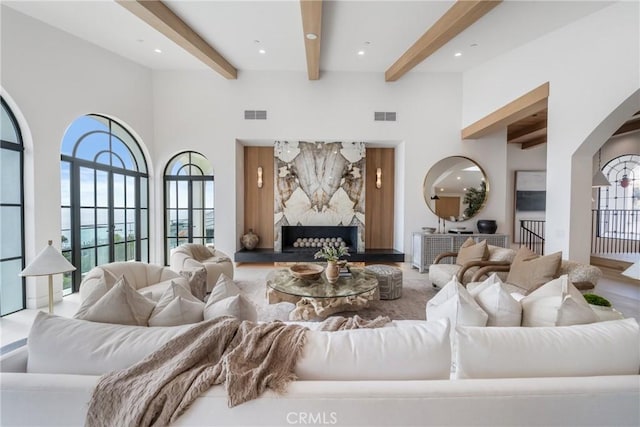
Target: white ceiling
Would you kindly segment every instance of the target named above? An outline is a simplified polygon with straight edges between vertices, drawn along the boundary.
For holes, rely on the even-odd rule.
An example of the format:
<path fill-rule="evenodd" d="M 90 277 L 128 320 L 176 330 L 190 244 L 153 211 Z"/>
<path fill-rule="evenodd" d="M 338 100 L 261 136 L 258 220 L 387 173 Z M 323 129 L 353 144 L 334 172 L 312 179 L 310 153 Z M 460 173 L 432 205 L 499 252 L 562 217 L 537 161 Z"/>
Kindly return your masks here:
<path fill-rule="evenodd" d="M 213 1 L 166 0 L 166 4 L 239 70 L 283 70 L 306 71 L 306 65 L 299 0 Z M 323 4 L 321 71 L 358 71 L 382 73 L 452 5 L 455 1 L 415 1 L 325 0 Z M 207 69 L 205 65 L 116 3 L 110 0 L 78 1 L 2 1 L 3 4 L 152 69 Z M 505 1 L 416 67 L 412 72 L 461 72 L 581 18 L 612 3 L 597 1 Z M 357 50 L 365 50 L 365 55 L 357 56 Z M 461 57 L 453 57 L 454 52 L 463 52 Z M 163 53 L 154 53 L 158 47 Z M 257 53 L 264 48 L 265 54 Z"/>

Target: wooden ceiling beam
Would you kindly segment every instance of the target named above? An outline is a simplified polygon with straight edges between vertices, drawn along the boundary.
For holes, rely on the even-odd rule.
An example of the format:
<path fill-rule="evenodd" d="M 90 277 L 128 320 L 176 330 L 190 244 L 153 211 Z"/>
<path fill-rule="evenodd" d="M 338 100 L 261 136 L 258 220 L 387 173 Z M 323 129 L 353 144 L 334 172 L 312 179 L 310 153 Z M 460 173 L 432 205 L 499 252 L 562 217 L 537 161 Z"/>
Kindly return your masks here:
<path fill-rule="evenodd" d="M 152 27 L 164 35 L 227 79 L 237 79 L 237 70 L 220 54 L 211 46 L 197 33 L 161 1 L 157 0 L 117 0 L 115 1 Z"/>
<path fill-rule="evenodd" d="M 633 119 L 624 123 L 619 129 L 614 132 L 613 136 L 620 135 L 626 133 L 635 131 L 640 130 L 640 119 Z"/>
<path fill-rule="evenodd" d="M 502 107 L 470 125 L 464 128 L 461 133 L 463 139 L 476 139 L 508 126 L 508 125 L 538 112 L 546 108 L 549 94 L 549 83 L 547 82 Z"/>
<path fill-rule="evenodd" d="M 300 0 L 301 12 L 302 16 L 303 32 L 306 56 L 308 76 L 308 80 L 318 80 L 320 73 L 321 34 L 322 20 L 322 0 Z"/>
<path fill-rule="evenodd" d="M 474 23 L 503 1 L 501 0 L 478 0 L 474 1 L 468 0 L 457 0 L 455 4 L 418 39 L 385 73 L 385 80 L 388 82 L 397 80 L 421 62 Z"/>
<path fill-rule="evenodd" d="M 518 142 L 517 140 L 530 134 L 544 130 L 546 131 L 547 126 L 547 122 L 546 118 L 523 128 L 511 131 L 508 128 L 507 137 L 507 142 Z"/>
<path fill-rule="evenodd" d="M 543 144 L 547 142 L 547 137 L 545 134 L 544 136 L 524 142 L 521 145 L 521 149 L 525 150 L 541 144 Z"/>

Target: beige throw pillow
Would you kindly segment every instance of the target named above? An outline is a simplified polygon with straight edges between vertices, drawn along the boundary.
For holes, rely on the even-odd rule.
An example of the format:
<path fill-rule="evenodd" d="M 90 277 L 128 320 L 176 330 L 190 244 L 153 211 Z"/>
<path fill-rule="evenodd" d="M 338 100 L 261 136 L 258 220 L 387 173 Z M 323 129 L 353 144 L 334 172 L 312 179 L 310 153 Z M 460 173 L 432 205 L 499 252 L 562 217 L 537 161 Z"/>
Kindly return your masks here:
<path fill-rule="evenodd" d="M 228 297 L 211 304 L 207 304 L 204 310 L 204 319 L 207 320 L 218 317 L 225 316 L 232 316 L 237 318 L 240 320 L 248 320 L 253 322 L 257 321 L 257 311 L 251 302 L 241 295 L 237 295 Z"/>
<path fill-rule="evenodd" d="M 457 255 L 456 264 L 463 265 L 469 262 L 474 261 L 483 261 L 488 259 L 489 253 L 486 239 L 477 243 L 471 238 L 468 238 L 462 245 L 459 250 Z"/>
<path fill-rule="evenodd" d="M 156 304 L 133 289 L 126 280 L 123 275 L 114 286 L 81 316 L 77 316 L 77 318 L 96 322 L 129 325 L 146 326 L 149 318 Z"/>
<path fill-rule="evenodd" d="M 233 280 L 223 273 L 219 277 L 212 291 L 207 300 L 207 305 L 212 304 L 223 299 L 240 294 L 242 292 L 238 287 Z"/>
<path fill-rule="evenodd" d="M 511 265 L 506 282 L 514 285 L 523 290 L 525 296 L 546 283 L 558 277 L 558 273 L 560 266 L 562 253 L 560 252 L 544 256 L 539 256 L 525 247 L 521 247 L 516 254 Z"/>
<path fill-rule="evenodd" d="M 197 298 L 201 301 L 205 300 L 207 288 L 207 270 L 203 267 L 189 270 L 184 270 L 180 271 L 180 275 L 186 278 L 189 284 L 191 294 Z"/>
<path fill-rule="evenodd" d="M 84 318 L 88 310 L 106 294 L 114 285 L 107 285 L 106 281 L 104 276 L 98 280 L 98 282 L 85 299 L 81 304 L 77 312 L 73 317 L 80 319 Z"/>
<path fill-rule="evenodd" d="M 204 307 L 204 303 L 197 298 L 187 289 L 181 285 L 171 281 L 170 285 L 161 296 L 151 314 L 151 318 L 158 315 L 160 313 L 173 301 L 178 298 L 181 298 L 187 301 L 201 304 L 201 312 Z"/>
<path fill-rule="evenodd" d="M 149 318 L 148 325 L 152 327 L 167 326 L 176 326 L 195 323 L 203 321 L 203 314 L 204 302 L 191 300 L 181 297 L 176 297 L 162 310 L 154 314 Z"/>

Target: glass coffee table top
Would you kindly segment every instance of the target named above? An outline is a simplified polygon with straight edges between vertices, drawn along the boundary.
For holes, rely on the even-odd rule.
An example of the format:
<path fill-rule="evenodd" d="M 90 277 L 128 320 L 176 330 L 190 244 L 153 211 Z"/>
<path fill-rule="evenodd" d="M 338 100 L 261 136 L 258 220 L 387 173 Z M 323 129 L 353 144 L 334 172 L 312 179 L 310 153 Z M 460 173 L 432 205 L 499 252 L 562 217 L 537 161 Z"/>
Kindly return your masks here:
<path fill-rule="evenodd" d="M 275 270 L 269 273 L 266 280 L 268 287 L 276 291 L 291 295 L 300 297 L 321 298 L 334 298 L 354 296 L 369 292 L 375 290 L 378 286 L 378 282 L 376 278 L 373 274 L 365 272 L 363 268 L 354 268 L 350 268 L 351 273 L 351 277 L 340 277 L 335 284 L 331 284 L 327 281 L 324 271 L 318 280 L 309 280 L 299 279 L 293 276 L 288 269 L 281 269 Z"/>

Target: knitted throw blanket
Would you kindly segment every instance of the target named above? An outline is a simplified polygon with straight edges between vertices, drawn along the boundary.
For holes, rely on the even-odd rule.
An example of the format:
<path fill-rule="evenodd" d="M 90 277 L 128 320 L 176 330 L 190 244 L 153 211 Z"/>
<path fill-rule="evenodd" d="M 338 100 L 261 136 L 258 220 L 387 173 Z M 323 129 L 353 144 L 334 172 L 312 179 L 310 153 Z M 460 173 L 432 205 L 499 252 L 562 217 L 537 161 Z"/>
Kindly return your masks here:
<path fill-rule="evenodd" d="M 257 324 L 228 317 L 220 317 L 199 324 L 173 339 L 138 363 L 126 369 L 105 374 L 100 380 L 93 393 L 86 420 L 86 426 L 135 426 L 168 425 L 183 413 L 197 397 L 213 385 L 225 383 L 228 395 L 228 403 L 230 407 L 258 397 L 267 388 L 283 393 L 287 384 L 295 378 L 294 371 L 296 361 L 302 350 L 306 328 L 277 322 Z"/>
<path fill-rule="evenodd" d="M 282 393 L 289 382 L 295 379 L 294 370 L 304 344 L 306 327 L 277 321 L 258 324 L 229 317 L 220 317 L 200 323 L 173 339 L 138 363 L 126 369 L 109 373 L 102 376 L 92 395 L 85 425 L 89 427 L 126 426 L 163 426 L 172 423 L 189 407 L 197 397 L 213 385 L 225 384 L 228 395 L 228 405 L 232 407 L 260 396 L 267 388 Z M 352 318 L 330 317 L 319 325 L 319 330 L 332 331 L 348 329 L 381 327 L 390 321 L 388 317 L 379 317 L 373 320 L 363 320 L 357 315 Z"/>

